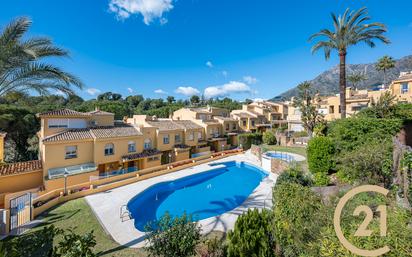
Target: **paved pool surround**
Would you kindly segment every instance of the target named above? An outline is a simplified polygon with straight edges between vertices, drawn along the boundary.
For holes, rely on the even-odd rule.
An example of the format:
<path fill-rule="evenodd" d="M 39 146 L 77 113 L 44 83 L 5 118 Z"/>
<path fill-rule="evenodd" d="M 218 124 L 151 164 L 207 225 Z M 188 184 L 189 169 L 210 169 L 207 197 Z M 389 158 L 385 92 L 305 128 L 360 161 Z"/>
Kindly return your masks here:
<path fill-rule="evenodd" d="M 120 217 L 120 209 L 122 205 L 125 205 L 135 196 L 151 186 L 161 182 L 172 181 L 187 176 L 224 166 L 220 165 L 209 166 L 212 164 L 233 161 L 243 162 L 260 167 L 260 161 L 254 156 L 247 152 L 247 153 L 232 156 L 178 171 L 173 173 L 152 178 L 97 194 L 86 196 L 86 200 L 107 233 L 119 244 L 136 248 L 145 246 L 145 233 L 136 229 L 134 225 L 134 220 L 128 220 L 126 217 L 123 222 Z M 241 205 L 234 209 L 221 215 L 198 221 L 202 228 L 202 233 L 206 234 L 212 231 L 219 231 L 226 232 L 234 228 L 235 222 L 239 215 L 251 208 L 254 209 L 270 208 L 272 205 L 272 188 L 277 178 L 275 174 L 270 173 L 258 186 Z"/>

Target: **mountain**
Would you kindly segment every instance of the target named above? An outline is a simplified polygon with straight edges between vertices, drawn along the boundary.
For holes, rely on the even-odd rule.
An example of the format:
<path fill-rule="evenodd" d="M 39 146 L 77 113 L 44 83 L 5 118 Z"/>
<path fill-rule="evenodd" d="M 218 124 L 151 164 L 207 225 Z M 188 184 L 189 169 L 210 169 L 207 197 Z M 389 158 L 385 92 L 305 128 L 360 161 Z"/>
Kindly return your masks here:
<path fill-rule="evenodd" d="M 339 66 L 337 65 L 329 70 L 325 71 L 314 79 L 310 81 L 313 85 L 313 89 L 317 91 L 322 95 L 331 95 L 339 93 Z M 375 67 L 375 63 L 371 63 L 367 64 L 355 64 L 347 65 L 347 76 L 355 72 L 361 72 L 365 74 L 368 79 L 362 83 L 358 84 L 358 89 L 371 89 L 379 85 L 383 84 L 383 73 L 376 70 Z M 401 71 L 412 71 L 412 55 L 401 58 L 402 59 L 396 60 L 396 67 L 387 72 L 387 81 L 391 81 L 399 77 Z M 297 87 L 295 87 L 271 99 L 272 101 L 281 100 L 287 100 L 294 96 L 296 96 L 298 92 Z M 346 86 L 351 86 L 350 82 L 348 81 Z"/>

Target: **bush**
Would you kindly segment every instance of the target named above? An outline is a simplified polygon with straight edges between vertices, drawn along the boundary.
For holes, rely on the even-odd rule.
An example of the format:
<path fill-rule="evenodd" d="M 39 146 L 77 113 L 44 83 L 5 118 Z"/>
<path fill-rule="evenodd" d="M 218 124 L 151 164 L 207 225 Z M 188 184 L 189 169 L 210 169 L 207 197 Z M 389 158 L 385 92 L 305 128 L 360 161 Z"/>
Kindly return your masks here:
<path fill-rule="evenodd" d="M 271 131 L 268 130 L 263 133 L 262 140 L 263 138 L 263 143 L 267 144 L 268 145 L 274 145 L 278 142 L 277 141 L 275 134 Z"/>
<path fill-rule="evenodd" d="M 214 237 L 214 238 L 206 240 L 203 244 L 199 245 L 199 246 L 196 251 L 198 256 L 203 257 L 225 257 L 226 255 L 226 250 L 224 242 L 223 242 L 216 237 Z"/>
<path fill-rule="evenodd" d="M 362 145 L 352 151 L 343 153 L 337 158 L 338 162 L 338 171 L 337 176 L 341 181 L 349 183 L 368 183 L 370 184 L 385 183 L 385 185 L 389 185 L 391 181 L 391 177 L 392 173 L 391 169 L 392 165 L 392 142 L 388 139 L 383 141 L 379 140 L 374 140 L 366 142 Z"/>
<path fill-rule="evenodd" d="M 147 238 L 149 245 L 146 249 L 151 256 L 173 256 L 186 257 L 194 255 L 196 247 L 200 241 L 201 234 L 200 233 L 201 229 L 197 222 L 193 222 L 191 217 L 184 214 L 180 217 L 173 218 L 167 213 L 157 221 L 146 226 Z"/>
<path fill-rule="evenodd" d="M 334 168 L 335 164 L 333 158 L 335 151 L 335 147 L 333 141 L 329 137 L 319 136 L 320 137 L 315 137 L 308 141 L 307 154 L 309 170 L 314 174 L 318 173 L 322 173 L 326 175 L 330 170 Z"/>
<path fill-rule="evenodd" d="M 329 176 L 325 173 L 316 173 L 314 176 L 314 181 L 316 186 L 326 186 L 330 184 L 330 180 Z"/>
<path fill-rule="evenodd" d="M 250 256 L 263 257 L 268 257 L 275 256 L 275 247 L 270 225 L 272 217 L 271 212 L 265 209 L 261 211 L 255 209 L 253 210 L 249 209 L 246 213 L 241 215 L 237 220 L 235 224 L 234 230 L 228 233 L 228 257 L 246 257 Z"/>
<path fill-rule="evenodd" d="M 294 183 L 299 184 L 303 186 L 310 186 L 312 185 L 312 181 L 310 177 L 305 175 L 303 171 L 300 166 L 296 164 L 293 164 L 290 166 L 283 172 L 279 175 L 276 181 L 276 186 L 277 186 L 284 183 Z"/>
<path fill-rule="evenodd" d="M 402 126 L 402 120 L 398 119 L 387 119 L 365 118 L 355 118 L 340 119 L 330 123 L 330 127 L 328 129 L 328 136 L 332 139 L 335 144 L 337 152 L 348 151 L 354 150 L 354 149 L 368 141 L 375 140 L 383 140 L 390 139 L 399 132 Z"/>
<path fill-rule="evenodd" d="M 251 149 L 250 148 L 252 144 L 254 144 L 258 145 L 262 143 L 262 134 L 258 133 L 243 133 L 245 134 L 241 134 L 238 136 L 239 140 L 239 145 L 242 145 L 242 148 L 245 150 Z"/>
<path fill-rule="evenodd" d="M 386 245 L 392 250 L 383 256 L 393 257 L 401 257 L 411 256 L 412 248 L 412 231 L 410 224 L 412 217 L 410 211 L 397 207 L 396 203 L 392 204 L 386 203 L 382 196 L 374 193 L 361 193 L 350 200 L 343 210 L 341 217 L 341 224 L 342 230 L 348 241 L 351 242 L 360 249 L 374 249 Z M 343 256 L 350 256 L 347 250 L 339 241 L 333 226 L 333 218 L 334 206 L 331 206 L 327 220 L 328 224 L 323 227 L 319 236 L 319 240 L 311 246 L 318 251 L 316 256 L 330 257 Z M 370 206 L 372 210 L 376 210 L 377 206 L 381 204 L 387 204 L 387 236 L 381 237 L 379 231 L 379 214 L 375 214 L 373 220 L 369 223 L 368 228 L 374 232 L 369 237 L 358 237 L 354 235 L 359 226 L 364 220 L 365 216 L 361 215 L 357 217 L 353 215 L 355 208 L 362 205 Z"/>
<path fill-rule="evenodd" d="M 297 131 L 299 132 L 294 132 L 293 134 L 293 138 L 306 137 L 308 137 L 308 133 L 305 131 Z"/>
<path fill-rule="evenodd" d="M 311 254 L 311 250 L 308 246 L 310 243 L 315 242 L 325 219 L 324 214 L 324 209 L 320 198 L 310 188 L 294 183 L 284 183 L 275 187 L 273 197 L 274 206 L 273 207 L 274 223 L 273 227 L 276 241 L 279 245 L 283 256 L 316 256 L 315 254 Z"/>

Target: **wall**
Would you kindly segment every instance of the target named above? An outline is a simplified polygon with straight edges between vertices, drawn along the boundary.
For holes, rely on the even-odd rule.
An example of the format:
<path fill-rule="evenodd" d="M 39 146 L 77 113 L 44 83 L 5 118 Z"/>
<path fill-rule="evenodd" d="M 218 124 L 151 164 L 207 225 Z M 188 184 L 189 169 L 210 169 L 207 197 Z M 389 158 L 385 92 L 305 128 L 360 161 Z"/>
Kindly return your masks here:
<path fill-rule="evenodd" d="M 157 146 L 156 148 L 161 151 L 166 151 L 171 150 L 174 148 L 175 142 L 175 134 L 179 134 L 181 135 L 181 139 L 183 139 L 183 133 L 180 131 L 169 131 L 167 132 L 159 132 L 157 138 Z M 168 135 L 169 137 L 169 144 L 164 144 L 163 141 L 163 137 Z"/>
<path fill-rule="evenodd" d="M 43 184 L 43 174 L 41 169 L 37 171 L 29 172 L 25 173 L 21 173 L 17 175 L 0 176 L 0 195 L 4 195 L 2 194 L 27 190 L 33 188 L 40 188 Z M 3 197 L 0 196 L 0 205 L 3 205 L 4 201 Z"/>
<path fill-rule="evenodd" d="M 77 141 L 71 142 L 65 142 L 47 143 L 42 145 L 43 149 L 42 150 L 43 155 L 42 160 L 48 160 L 45 162 L 43 162 L 44 177 L 48 175 L 48 170 L 52 168 L 57 168 L 88 163 L 94 162 L 94 155 L 93 157 L 94 147 L 93 142 L 90 138 L 90 140 Z M 65 146 L 77 146 L 77 158 L 65 159 Z"/>
<path fill-rule="evenodd" d="M 92 115 L 92 120 L 95 121 L 97 126 L 114 126 L 114 115 L 103 115 L 99 114 L 101 115 Z"/>
<path fill-rule="evenodd" d="M 412 82 L 410 81 L 399 81 L 401 82 L 396 82 L 392 84 L 390 88 L 392 95 L 396 96 L 396 100 L 400 101 L 411 102 L 412 102 Z M 406 93 L 401 94 L 401 86 L 403 83 L 407 83 L 408 85 L 408 92 Z"/>
<path fill-rule="evenodd" d="M 190 110 L 186 108 L 182 108 L 174 112 L 172 117 L 174 121 L 175 120 L 195 120 L 196 118 L 196 113 L 191 111 Z"/>
<path fill-rule="evenodd" d="M 158 155 L 154 156 L 150 156 L 153 157 L 157 157 L 158 159 L 153 161 L 149 161 L 147 160 L 151 157 L 145 158 L 142 160 L 142 168 L 145 169 L 152 168 L 156 167 L 161 166 L 161 155 Z"/>
<path fill-rule="evenodd" d="M 93 176 L 97 176 L 99 175 L 99 171 L 92 171 L 94 172 L 90 172 L 68 176 L 67 179 L 67 187 L 79 184 L 86 183 L 90 182 L 90 177 Z M 50 180 L 46 180 L 45 179 L 44 184 L 46 191 L 48 191 L 55 190 L 59 188 L 64 188 L 64 177 Z"/>
<path fill-rule="evenodd" d="M 189 146 L 196 146 L 198 143 L 198 134 L 199 132 L 202 133 L 202 138 L 204 137 L 203 133 L 203 129 L 201 128 L 197 129 L 187 129 L 184 134 L 184 144 L 188 145 Z M 190 133 L 194 133 L 194 137 L 193 140 L 189 140 L 189 134 L 192 134 Z"/>
<path fill-rule="evenodd" d="M 191 149 L 187 149 L 189 150 L 182 151 L 183 150 L 175 151 L 175 153 L 173 161 L 176 162 L 186 160 L 190 158 L 190 151 L 188 151 Z"/>
<path fill-rule="evenodd" d="M 1 163 L 4 159 L 4 135 L 3 137 L 0 133 L 0 161 Z"/>
<path fill-rule="evenodd" d="M 124 155 L 142 152 L 143 150 L 143 136 L 134 136 L 132 137 L 121 137 L 110 139 L 100 139 L 95 141 L 94 150 L 94 161 L 96 165 L 101 164 L 113 162 L 119 162 L 122 160 L 122 156 Z M 105 156 L 104 152 L 105 146 L 111 143 L 114 145 L 114 154 Z M 128 141 L 134 141 L 136 145 L 136 152 L 130 153 L 128 151 Z"/>

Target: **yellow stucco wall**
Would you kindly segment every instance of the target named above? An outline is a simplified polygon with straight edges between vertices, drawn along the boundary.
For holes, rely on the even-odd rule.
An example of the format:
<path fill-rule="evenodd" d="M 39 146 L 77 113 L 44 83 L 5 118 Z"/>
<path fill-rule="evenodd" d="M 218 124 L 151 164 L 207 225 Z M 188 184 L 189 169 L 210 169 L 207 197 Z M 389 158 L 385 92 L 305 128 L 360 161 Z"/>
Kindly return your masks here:
<path fill-rule="evenodd" d="M 121 156 L 134 153 L 143 152 L 143 138 L 140 136 L 136 136 L 132 137 L 127 137 L 108 139 L 95 141 L 94 146 L 94 162 L 96 165 L 101 164 L 113 162 L 119 162 L 122 160 Z M 104 151 L 106 144 L 114 144 L 114 155 L 105 155 Z M 136 146 L 136 152 L 128 153 L 128 144 L 129 140 L 135 142 Z"/>
<path fill-rule="evenodd" d="M 1 163 L 4 159 L 4 136 L 0 135 L 0 161 Z"/>
<path fill-rule="evenodd" d="M 114 124 L 114 115 L 92 115 L 92 120 L 95 121 L 95 125 L 100 126 L 113 126 Z"/>
<path fill-rule="evenodd" d="M 37 171 L 24 173 L 21 173 L 17 175 L 1 176 L 0 177 L 0 193 L 4 193 L 21 191 L 39 187 L 42 186 L 43 182 L 43 175 L 41 170 Z"/>
<path fill-rule="evenodd" d="M 396 99 L 397 101 L 406 102 L 412 103 L 412 81 L 402 81 L 398 82 L 395 82 L 391 85 L 390 90 L 392 94 L 392 95 L 396 96 Z M 403 83 L 408 84 L 408 92 L 402 93 L 401 91 L 401 87 Z"/>
<path fill-rule="evenodd" d="M 93 154 L 94 150 L 94 145 L 92 139 L 87 141 L 82 141 L 51 143 L 43 144 L 42 148 L 43 158 L 43 163 L 44 175 L 47 176 L 49 169 L 69 166 L 83 164 L 87 163 L 94 162 L 94 158 Z M 66 146 L 77 146 L 77 158 L 65 159 Z"/>
<path fill-rule="evenodd" d="M 89 182 L 91 176 L 97 176 L 99 175 L 99 171 L 92 171 L 94 172 L 90 172 L 68 176 L 67 179 L 67 187 L 71 186 Z M 49 191 L 61 188 L 64 188 L 64 177 L 50 180 L 46 180 L 45 179 L 44 184 L 46 191 Z"/>
<path fill-rule="evenodd" d="M 182 144 L 183 142 L 183 132 L 181 131 L 170 131 L 166 132 L 158 132 L 157 137 L 157 149 L 161 151 L 168 151 L 173 149 L 175 144 Z M 175 142 L 175 135 L 178 134 L 179 134 L 181 139 L 182 140 L 178 143 Z M 168 144 L 164 144 L 163 138 L 165 137 L 168 136 L 169 138 L 169 142 Z"/>

